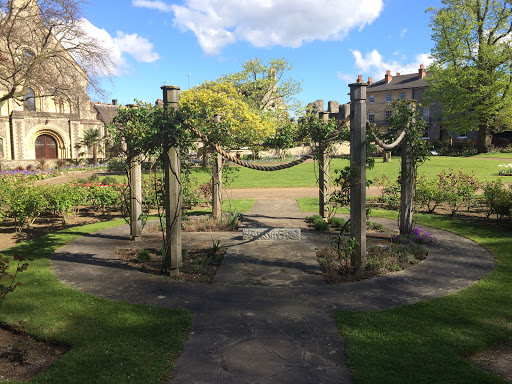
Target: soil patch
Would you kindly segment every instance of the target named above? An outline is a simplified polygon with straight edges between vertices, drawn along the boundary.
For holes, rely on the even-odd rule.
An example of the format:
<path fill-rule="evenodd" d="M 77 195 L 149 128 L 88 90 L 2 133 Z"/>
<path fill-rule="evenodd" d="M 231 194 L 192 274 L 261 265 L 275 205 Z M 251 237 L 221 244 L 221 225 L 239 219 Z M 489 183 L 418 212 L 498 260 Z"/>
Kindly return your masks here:
<path fill-rule="evenodd" d="M 0 326 L 0 380 L 11 380 L 26 381 L 35 377 L 46 370 L 65 353 L 69 351 L 69 347 L 36 340 L 28 336 L 19 333 L 7 327 Z M 19 355 L 19 349 L 28 344 L 28 350 L 21 361 L 15 358 Z"/>
<path fill-rule="evenodd" d="M 115 255 L 125 263 L 137 269 L 142 272 L 151 274 L 156 276 L 169 277 L 181 281 L 200 283 L 210 283 L 220 265 L 226 251 L 226 248 L 220 246 L 220 242 L 213 242 L 211 248 L 193 249 L 183 249 L 182 254 L 182 264 L 179 277 L 170 277 L 169 272 L 163 268 L 163 259 L 159 241 L 151 236 L 140 241 L 128 244 L 124 243 L 116 248 Z"/>
<path fill-rule="evenodd" d="M 512 382 L 512 343 L 487 350 L 481 352 L 471 357 L 472 362 L 481 368 L 500 376 L 509 382 Z"/>

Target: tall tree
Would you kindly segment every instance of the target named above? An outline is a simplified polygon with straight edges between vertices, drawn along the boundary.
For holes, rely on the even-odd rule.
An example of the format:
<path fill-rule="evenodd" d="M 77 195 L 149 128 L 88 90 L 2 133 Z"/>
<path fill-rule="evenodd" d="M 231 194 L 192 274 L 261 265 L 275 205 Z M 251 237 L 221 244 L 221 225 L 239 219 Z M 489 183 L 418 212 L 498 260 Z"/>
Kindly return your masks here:
<path fill-rule="evenodd" d="M 430 8 L 432 35 L 435 45 L 431 52 L 434 62 L 427 70 L 430 74 L 428 96 L 430 100 L 437 99 L 442 103 L 446 127 L 453 132 L 465 132 L 478 129 L 479 135 L 478 152 L 488 152 L 490 144 L 490 133 L 510 126 L 510 118 L 512 110 L 511 88 L 512 52 L 511 42 L 512 34 L 512 3 L 507 0 L 442 0 L 444 6 L 440 8 Z"/>
<path fill-rule="evenodd" d="M 98 78 L 109 74 L 114 66 L 109 53 L 99 42 L 87 34 L 81 14 L 82 0 L 13 0 L 0 0 L 0 106 L 5 102 L 12 99 L 21 104 L 28 97 L 55 97 L 71 102 L 79 102 L 84 86 L 90 86 L 100 92 Z M 36 92 L 29 91 L 29 87 L 36 90 Z"/>
<path fill-rule="evenodd" d="M 220 80 L 224 82 L 229 82 L 233 84 L 239 92 L 245 96 L 247 102 L 252 110 L 261 113 L 268 113 L 272 111 L 281 111 L 286 110 L 298 115 L 301 110 L 300 102 L 296 99 L 296 95 L 302 91 L 301 82 L 296 80 L 289 76 L 289 72 L 294 68 L 285 58 L 271 59 L 266 64 L 257 58 L 244 62 L 242 71 L 222 76 Z"/>

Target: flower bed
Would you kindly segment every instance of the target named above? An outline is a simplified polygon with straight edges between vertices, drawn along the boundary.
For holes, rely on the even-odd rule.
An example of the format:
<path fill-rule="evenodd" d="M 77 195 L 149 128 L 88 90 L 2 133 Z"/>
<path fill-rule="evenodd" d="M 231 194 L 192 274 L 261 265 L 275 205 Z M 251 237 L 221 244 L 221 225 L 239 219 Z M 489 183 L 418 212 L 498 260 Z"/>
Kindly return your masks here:
<path fill-rule="evenodd" d="M 497 166 L 500 167 L 499 175 L 502 176 L 512 176 L 512 163 L 508 163 L 510 164 L 501 164 Z"/>

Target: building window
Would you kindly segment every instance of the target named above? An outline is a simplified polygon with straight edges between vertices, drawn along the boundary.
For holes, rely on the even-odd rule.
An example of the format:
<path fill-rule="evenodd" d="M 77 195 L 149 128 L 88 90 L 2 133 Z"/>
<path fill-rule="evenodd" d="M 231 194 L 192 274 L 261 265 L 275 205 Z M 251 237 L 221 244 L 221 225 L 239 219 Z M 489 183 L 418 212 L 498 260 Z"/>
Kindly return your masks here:
<path fill-rule="evenodd" d="M 459 133 L 456 138 L 459 139 L 467 139 L 467 132 L 461 132 L 463 133 Z"/>
<path fill-rule="evenodd" d="M 375 121 L 375 113 L 373 112 L 369 112 L 368 115 L 368 120 L 371 124 L 372 123 Z"/>
<path fill-rule="evenodd" d="M 386 111 L 385 112 L 385 119 L 387 123 L 392 114 L 392 111 L 388 110 Z"/>
<path fill-rule="evenodd" d="M 424 107 L 423 110 L 423 118 L 426 123 L 430 123 L 430 116 L 429 107 Z"/>
<path fill-rule="evenodd" d="M 392 95 L 390 94 L 386 94 L 386 101 L 387 103 L 391 103 L 392 101 Z"/>
<path fill-rule="evenodd" d="M 35 99 L 35 93 L 33 89 L 28 87 L 26 95 L 24 97 L 24 110 L 27 111 L 34 111 L 36 110 Z"/>
<path fill-rule="evenodd" d="M 401 99 L 405 100 L 406 98 L 406 93 L 404 92 L 400 92 L 400 97 L 399 95 L 400 99 Z"/>
<path fill-rule="evenodd" d="M 430 125 L 427 124 L 425 127 L 425 129 L 423 130 L 422 137 L 420 138 L 425 139 L 430 139 Z"/>
<path fill-rule="evenodd" d="M 369 98 L 369 103 L 372 104 L 374 103 L 374 95 L 370 95 Z"/>

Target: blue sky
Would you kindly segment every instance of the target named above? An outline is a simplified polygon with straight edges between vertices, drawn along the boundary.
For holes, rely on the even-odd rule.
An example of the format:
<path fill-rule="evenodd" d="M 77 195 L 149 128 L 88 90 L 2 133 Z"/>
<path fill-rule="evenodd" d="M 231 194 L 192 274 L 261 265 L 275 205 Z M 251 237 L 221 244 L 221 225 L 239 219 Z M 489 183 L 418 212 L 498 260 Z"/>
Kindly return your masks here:
<path fill-rule="evenodd" d="M 208 80 L 216 80 L 219 76 L 240 70 L 244 62 L 256 57 L 264 61 L 284 57 L 294 64 L 294 68 L 290 75 L 302 82 L 303 92 L 297 97 L 305 104 L 318 99 L 348 102 L 348 84 L 354 82 L 360 73 L 366 81 L 369 76 L 376 80 L 383 78 L 387 69 L 404 74 L 416 72 L 420 64 L 430 64 L 429 54 L 432 47 L 429 14 L 424 11 L 431 6 L 440 6 L 440 0 L 342 0 L 184 0 L 180 1 L 162 0 L 90 0 L 83 7 L 86 27 L 108 47 L 118 65 L 112 77 L 112 82 L 103 82 L 108 94 L 103 101 L 92 96 L 93 100 L 106 102 L 116 98 L 122 104 L 131 103 L 135 99 L 151 102 L 162 97 L 161 86 L 165 84 L 181 86 L 182 91 Z"/>

